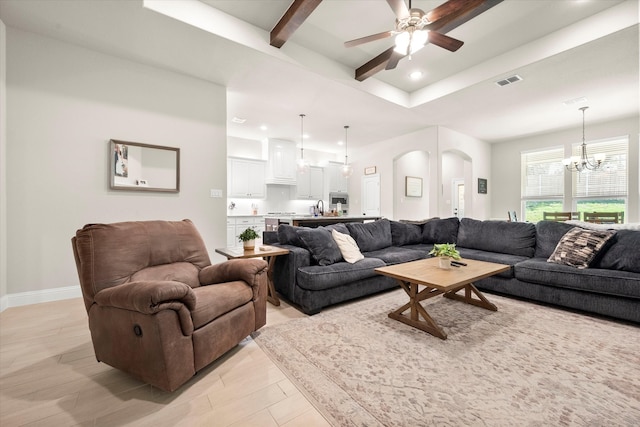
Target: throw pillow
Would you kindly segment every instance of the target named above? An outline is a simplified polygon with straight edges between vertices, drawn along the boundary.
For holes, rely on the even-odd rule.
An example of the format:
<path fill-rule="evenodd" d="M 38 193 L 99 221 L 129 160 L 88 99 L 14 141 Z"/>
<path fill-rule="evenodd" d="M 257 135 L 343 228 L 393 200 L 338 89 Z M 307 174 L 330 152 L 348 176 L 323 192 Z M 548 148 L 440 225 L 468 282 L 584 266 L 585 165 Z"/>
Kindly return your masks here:
<path fill-rule="evenodd" d="M 354 239 L 349 235 L 341 233 L 333 229 L 331 232 L 332 236 L 336 243 L 345 261 L 349 263 L 354 263 L 364 258 L 357 245 Z"/>
<path fill-rule="evenodd" d="M 392 238 L 390 222 L 389 220 L 385 218 L 371 222 L 365 223 L 347 223 L 346 225 L 350 234 L 354 239 L 362 252 L 369 252 L 385 248 L 392 245 Z"/>
<path fill-rule="evenodd" d="M 604 231 L 590 230 L 574 227 L 563 236 L 558 243 L 554 251 L 548 259 L 548 262 L 567 265 L 579 268 L 587 268 L 611 238 L 615 235 L 615 231 Z"/>
<path fill-rule="evenodd" d="M 413 244 L 420 244 L 422 241 L 422 229 L 421 225 L 390 220 L 392 239 L 392 245 L 399 246 Z"/>
<path fill-rule="evenodd" d="M 330 231 L 324 228 L 311 228 L 301 227 L 296 231 L 298 236 L 302 241 L 310 252 L 313 258 L 319 265 L 326 266 L 342 260 L 342 256 L 341 252 L 332 236 Z"/>

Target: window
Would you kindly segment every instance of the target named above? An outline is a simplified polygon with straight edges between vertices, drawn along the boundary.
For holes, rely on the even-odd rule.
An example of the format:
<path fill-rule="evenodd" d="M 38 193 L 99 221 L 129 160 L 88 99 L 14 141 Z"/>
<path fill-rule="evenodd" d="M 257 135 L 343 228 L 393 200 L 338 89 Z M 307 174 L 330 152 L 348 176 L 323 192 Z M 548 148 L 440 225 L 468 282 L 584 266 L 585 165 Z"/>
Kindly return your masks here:
<path fill-rule="evenodd" d="M 533 152 L 522 152 L 521 157 L 521 198 L 525 221 L 536 222 L 542 220 L 543 212 L 562 211 L 564 192 L 564 182 L 563 147 Z"/>
<path fill-rule="evenodd" d="M 628 137 L 624 137 L 587 143 L 588 154 L 604 153 L 606 157 L 602 167 L 595 171 L 585 171 L 578 173 L 572 173 L 572 189 L 574 204 L 578 212 L 625 212 L 626 200 L 628 192 Z M 579 153 L 579 146 L 575 145 L 573 149 L 573 154 Z"/>

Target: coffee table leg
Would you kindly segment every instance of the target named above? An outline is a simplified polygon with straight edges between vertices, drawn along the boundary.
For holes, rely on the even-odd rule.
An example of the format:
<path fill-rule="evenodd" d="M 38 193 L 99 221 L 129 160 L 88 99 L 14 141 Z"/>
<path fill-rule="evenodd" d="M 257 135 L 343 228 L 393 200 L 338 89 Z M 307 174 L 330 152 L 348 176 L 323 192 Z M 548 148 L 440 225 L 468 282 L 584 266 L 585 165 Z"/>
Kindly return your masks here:
<path fill-rule="evenodd" d="M 265 257 L 268 263 L 267 275 L 268 287 L 267 301 L 276 306 L 280 306 L 280 301 L 276 293 L 272 278 L 273 274 L 273 267 L 275 260 L 276 256 Z"/>
<path fill-rule="evenodd" d="M 424 331 L 442 339 L 447 339 L 447 335 L 441 327 L 437 324 L 420 303 L 421 300 L 430 298 L 438 295 L 442 292 L 434 292 L 429 287 L 418 294 L 418 284 L 416 284 L 400 281 L 402 289 L 409 295 L 411 301 L 394 311 L 388 314 L 388 317 Z M 410 316 L 402 314 L 410 308 Z"/>
<path fill-rule="evenodd" d="M 497 306 L 492 303 L 477 289 L 473 283 L 469 283 L 463 287 L 451 292 L 444 293 L 443 296 L 452 299 L 464 302 L 468 304 L 474 305 L 493 311 L 498 311 Z M 465 291 L 465 295 L 463 296 L 456 293 L 462 289 L 466 290 Z M 473 297 L 474 293 L 478 299 L 474 299 Z"/>

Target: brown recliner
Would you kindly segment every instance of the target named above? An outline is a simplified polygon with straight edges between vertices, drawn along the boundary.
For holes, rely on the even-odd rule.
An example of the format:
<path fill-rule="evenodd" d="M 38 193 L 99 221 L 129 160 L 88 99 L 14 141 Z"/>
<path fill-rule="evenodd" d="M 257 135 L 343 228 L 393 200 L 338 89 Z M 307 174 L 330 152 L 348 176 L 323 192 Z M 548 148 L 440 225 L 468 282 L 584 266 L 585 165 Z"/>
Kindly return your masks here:
<path fill-rule="evenodd" d="M 177 221 L 146 221 L 88 225 L 77 231 L 72 243 L 96 358 L 145 382 L 167 391 L 173 391 L 202 369 L 266 323 L 267 263 L 261 259 L 238 259 L 212 265 L 202 238 L 190 220 Z"/>

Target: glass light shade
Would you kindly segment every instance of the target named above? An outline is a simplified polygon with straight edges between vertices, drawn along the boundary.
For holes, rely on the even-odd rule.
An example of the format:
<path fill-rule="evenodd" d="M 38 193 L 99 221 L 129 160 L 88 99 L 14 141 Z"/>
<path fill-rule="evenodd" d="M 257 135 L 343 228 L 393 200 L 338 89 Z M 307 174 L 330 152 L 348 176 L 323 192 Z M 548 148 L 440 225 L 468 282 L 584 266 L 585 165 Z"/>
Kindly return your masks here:
<path fill-rule="evenodd" d="M 299 159 L 296 161 L 297 171 L 299 174 L 303 174 L 308 173 L 309 169 L 309 164 L 306 162 L 305 162 L 303 158 Z"/>
<path fill-rule="evenodd" d="M 406 54 L 409 46 L 410 40 L 410 34 L 407 32 L 403 32 L 399 34 L 398 34 L 395 39 L 395 46 L 394 51 L 401 54 Z"/>
<path fill-rule="evenodd" d="M 412 40 L 411 45 L 411 54 L 421 49 L 427 43 L 429 31 L 427 30 L 417 30 L 419 31 L 414 31 Z"/>
<path fill-rule="evenodd" d="M 562 162 L 563 164 L 563 165 L 567 166 L 571 164 L 572 162 L 571 158 L 565 158 L 565 160 L 564 158 Z"/>
<path fill-rule="evenodd" d="M 595 153 L 593 157 L 596 162 L 602 162 L 605 160 L 606 156 L 606 154 L 602 153 L 597 153 L 596 155 Z"/>
<path fill-rule="evenodd" d="M 349 164 L 344 164 L 341 171 L 343 176 L 346 177 L 350 177 L 353 173 L 353 169 L 351 165 Z"/>

